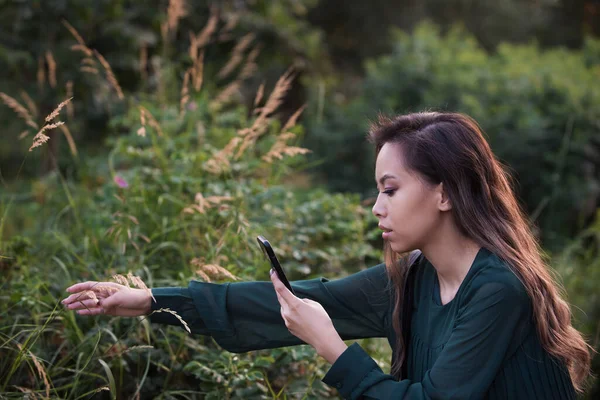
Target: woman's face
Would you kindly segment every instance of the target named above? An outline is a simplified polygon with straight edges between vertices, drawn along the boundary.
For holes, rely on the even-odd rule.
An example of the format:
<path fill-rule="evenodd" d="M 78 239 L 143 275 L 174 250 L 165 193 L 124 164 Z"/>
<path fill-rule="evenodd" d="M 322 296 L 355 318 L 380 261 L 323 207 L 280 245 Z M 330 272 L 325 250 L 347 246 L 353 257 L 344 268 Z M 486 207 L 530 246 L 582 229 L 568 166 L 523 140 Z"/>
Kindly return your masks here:
<path fill-rule="evenodd" d="M 379 220 L 379 226 L 383 231 L 383 239 L 388 241 L 394 251 L 400 253 L 422 248 L 426 240 L 431 237 L 441 215 L 441 211 L 445 211 L 449 205 L 442 193 L 442 184 L 434 186 L 426 183 L 417 177 L 417 173 L 407 170 L 403 163 L 403 156 L 400 145 L 393 143 L 386 143 L 381 149 L 377 158 L 375 176 L 379 193 L 372 212 Z"/>

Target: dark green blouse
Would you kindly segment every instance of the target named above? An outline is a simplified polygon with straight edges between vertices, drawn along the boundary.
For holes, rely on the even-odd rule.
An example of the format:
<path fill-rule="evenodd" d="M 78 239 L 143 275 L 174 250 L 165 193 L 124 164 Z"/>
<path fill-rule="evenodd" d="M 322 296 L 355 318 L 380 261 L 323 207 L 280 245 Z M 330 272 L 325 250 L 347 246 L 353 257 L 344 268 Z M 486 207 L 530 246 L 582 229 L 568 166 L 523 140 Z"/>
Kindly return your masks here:
<path fill-rule="evenodd" d="M 521 282 L 498 257 L 483 247 L 479 252 L 453 300 L 442 306 L 436 271 L 424 256 L 420 256 L 412 268 L 416 268 L 412 323 L 407 362 L 408 378 L 399 381 L 382 371 L 371 357 L 355 342 L 334 362 L 322 381 L 336 389 L 347 399 L 576 399 L 567 368 L 542 348 L 533 324 L 531 302 Z M 288 332 L 281 317 L 275 292 L 270 281 L 242 282 L 220 284 L 191 281 L 188 288 L 152 288 L 156 301 L 151 310 L 170 307 L 185 319 L 193 333 L 212 336 L 224 349 L 236 353 L 305 343 Z M 384 263 L 333 281 L 323 278 L 291 282 L 299 297 L 312 299 L 323 305 L 343 340 L 372 337 L 386 337 L 394 350 L 397 339 L 392 327 L 393 289 L 388 279 Z M 167 313 L 154 313 L 150 318 L 152 322 L 180 325 L 179 320 Z"/>

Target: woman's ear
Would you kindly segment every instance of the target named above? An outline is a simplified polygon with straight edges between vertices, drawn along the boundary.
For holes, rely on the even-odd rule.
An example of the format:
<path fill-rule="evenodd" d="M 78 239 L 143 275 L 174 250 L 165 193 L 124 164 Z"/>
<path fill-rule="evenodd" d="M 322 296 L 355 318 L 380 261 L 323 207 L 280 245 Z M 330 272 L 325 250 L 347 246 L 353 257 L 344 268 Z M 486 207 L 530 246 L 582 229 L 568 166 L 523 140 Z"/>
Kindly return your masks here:
<path fill-rule="evenodd" d="M 448 211 L 452 209 L 452 205 L 447 193 L 444 188 L 443 183 L 440 183 L 436 189 L 437 190 L 439 194 L 439 198 L 438 207 L 440 211 Z"/>

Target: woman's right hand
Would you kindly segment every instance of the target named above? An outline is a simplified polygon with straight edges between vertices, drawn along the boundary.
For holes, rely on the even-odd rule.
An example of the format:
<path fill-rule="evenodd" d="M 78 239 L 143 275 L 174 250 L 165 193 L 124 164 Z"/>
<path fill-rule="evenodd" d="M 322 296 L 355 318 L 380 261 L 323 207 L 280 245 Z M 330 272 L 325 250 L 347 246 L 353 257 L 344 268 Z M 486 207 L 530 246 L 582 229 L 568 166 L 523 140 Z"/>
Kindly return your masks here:
<path fill-rule="evenodd" d="M 61 302 L 70 310 L 75 310 L 81 315 L 96 315 L 101 314 L 130 317 L 148 315 L 151 310 L 151 306 L 152 296 L 150 290 L 133 288 L 112 282 L 101 282 L 87 281 L 70 286 L 66 290 L 72 294 Z"/>

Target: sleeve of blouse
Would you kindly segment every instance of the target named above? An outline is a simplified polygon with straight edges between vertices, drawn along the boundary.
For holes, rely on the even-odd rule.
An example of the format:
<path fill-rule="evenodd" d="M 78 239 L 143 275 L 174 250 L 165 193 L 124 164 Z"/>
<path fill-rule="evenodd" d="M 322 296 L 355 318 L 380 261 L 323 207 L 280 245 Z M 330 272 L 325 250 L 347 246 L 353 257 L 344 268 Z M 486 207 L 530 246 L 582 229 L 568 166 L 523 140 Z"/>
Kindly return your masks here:
<path fill-rule="evenodd" d="M 188 288 L 156 288 L 151 290 L 156 300 L 152 305 L 152 311 L 167 308 L 177 312 L 188 324 L 193 333 L 212 336 L 225 350 L 238 353 L 254 350 L 305 344 L 301 340 L 291 334 L 286 327 L 280 313 L 280 307 L 272 283 L 268 281 L 240 282 L 218 284 L 195 281 L 191 281 Z M 311 299 L 320 303 L 330 316 L 337 331 L 344 340 L 371 337 L 386 337 L 386 330 L 392 295 L 389 291 L 387 273 L 383 263 L 346 277 L 334 280 L 319 278 L 291 282 L 298 297 Z M 181 326 L 181 322 L 173 315 L 165 312 L 155 312 L 149 317 L 152 322 L 177 325 Z"/>
<path fill-rule="evenodd" d="M 498 282 L 490 282 L 482 285 L 466 299 L 460 310 L 450 337 L 442 352 L 430 370 L 426 371 L 422 382 L 412 382 L 408 379 L 397 381 L 390 375 L 383 373 L 371 357 L 356 343 L 350 346 L 334 363 L 323 379 L 324 383 L 337 388 L 344 399 L 409 399 L 413 400 L 428 399 L 478 399 L 483 398 L 498 372 L 504 360 L 512 354 L 516 346 L 512 339 L 523 332 L 530 318 L 531 304 L 526 292 L 522 289 L 510 284 Z"/>

